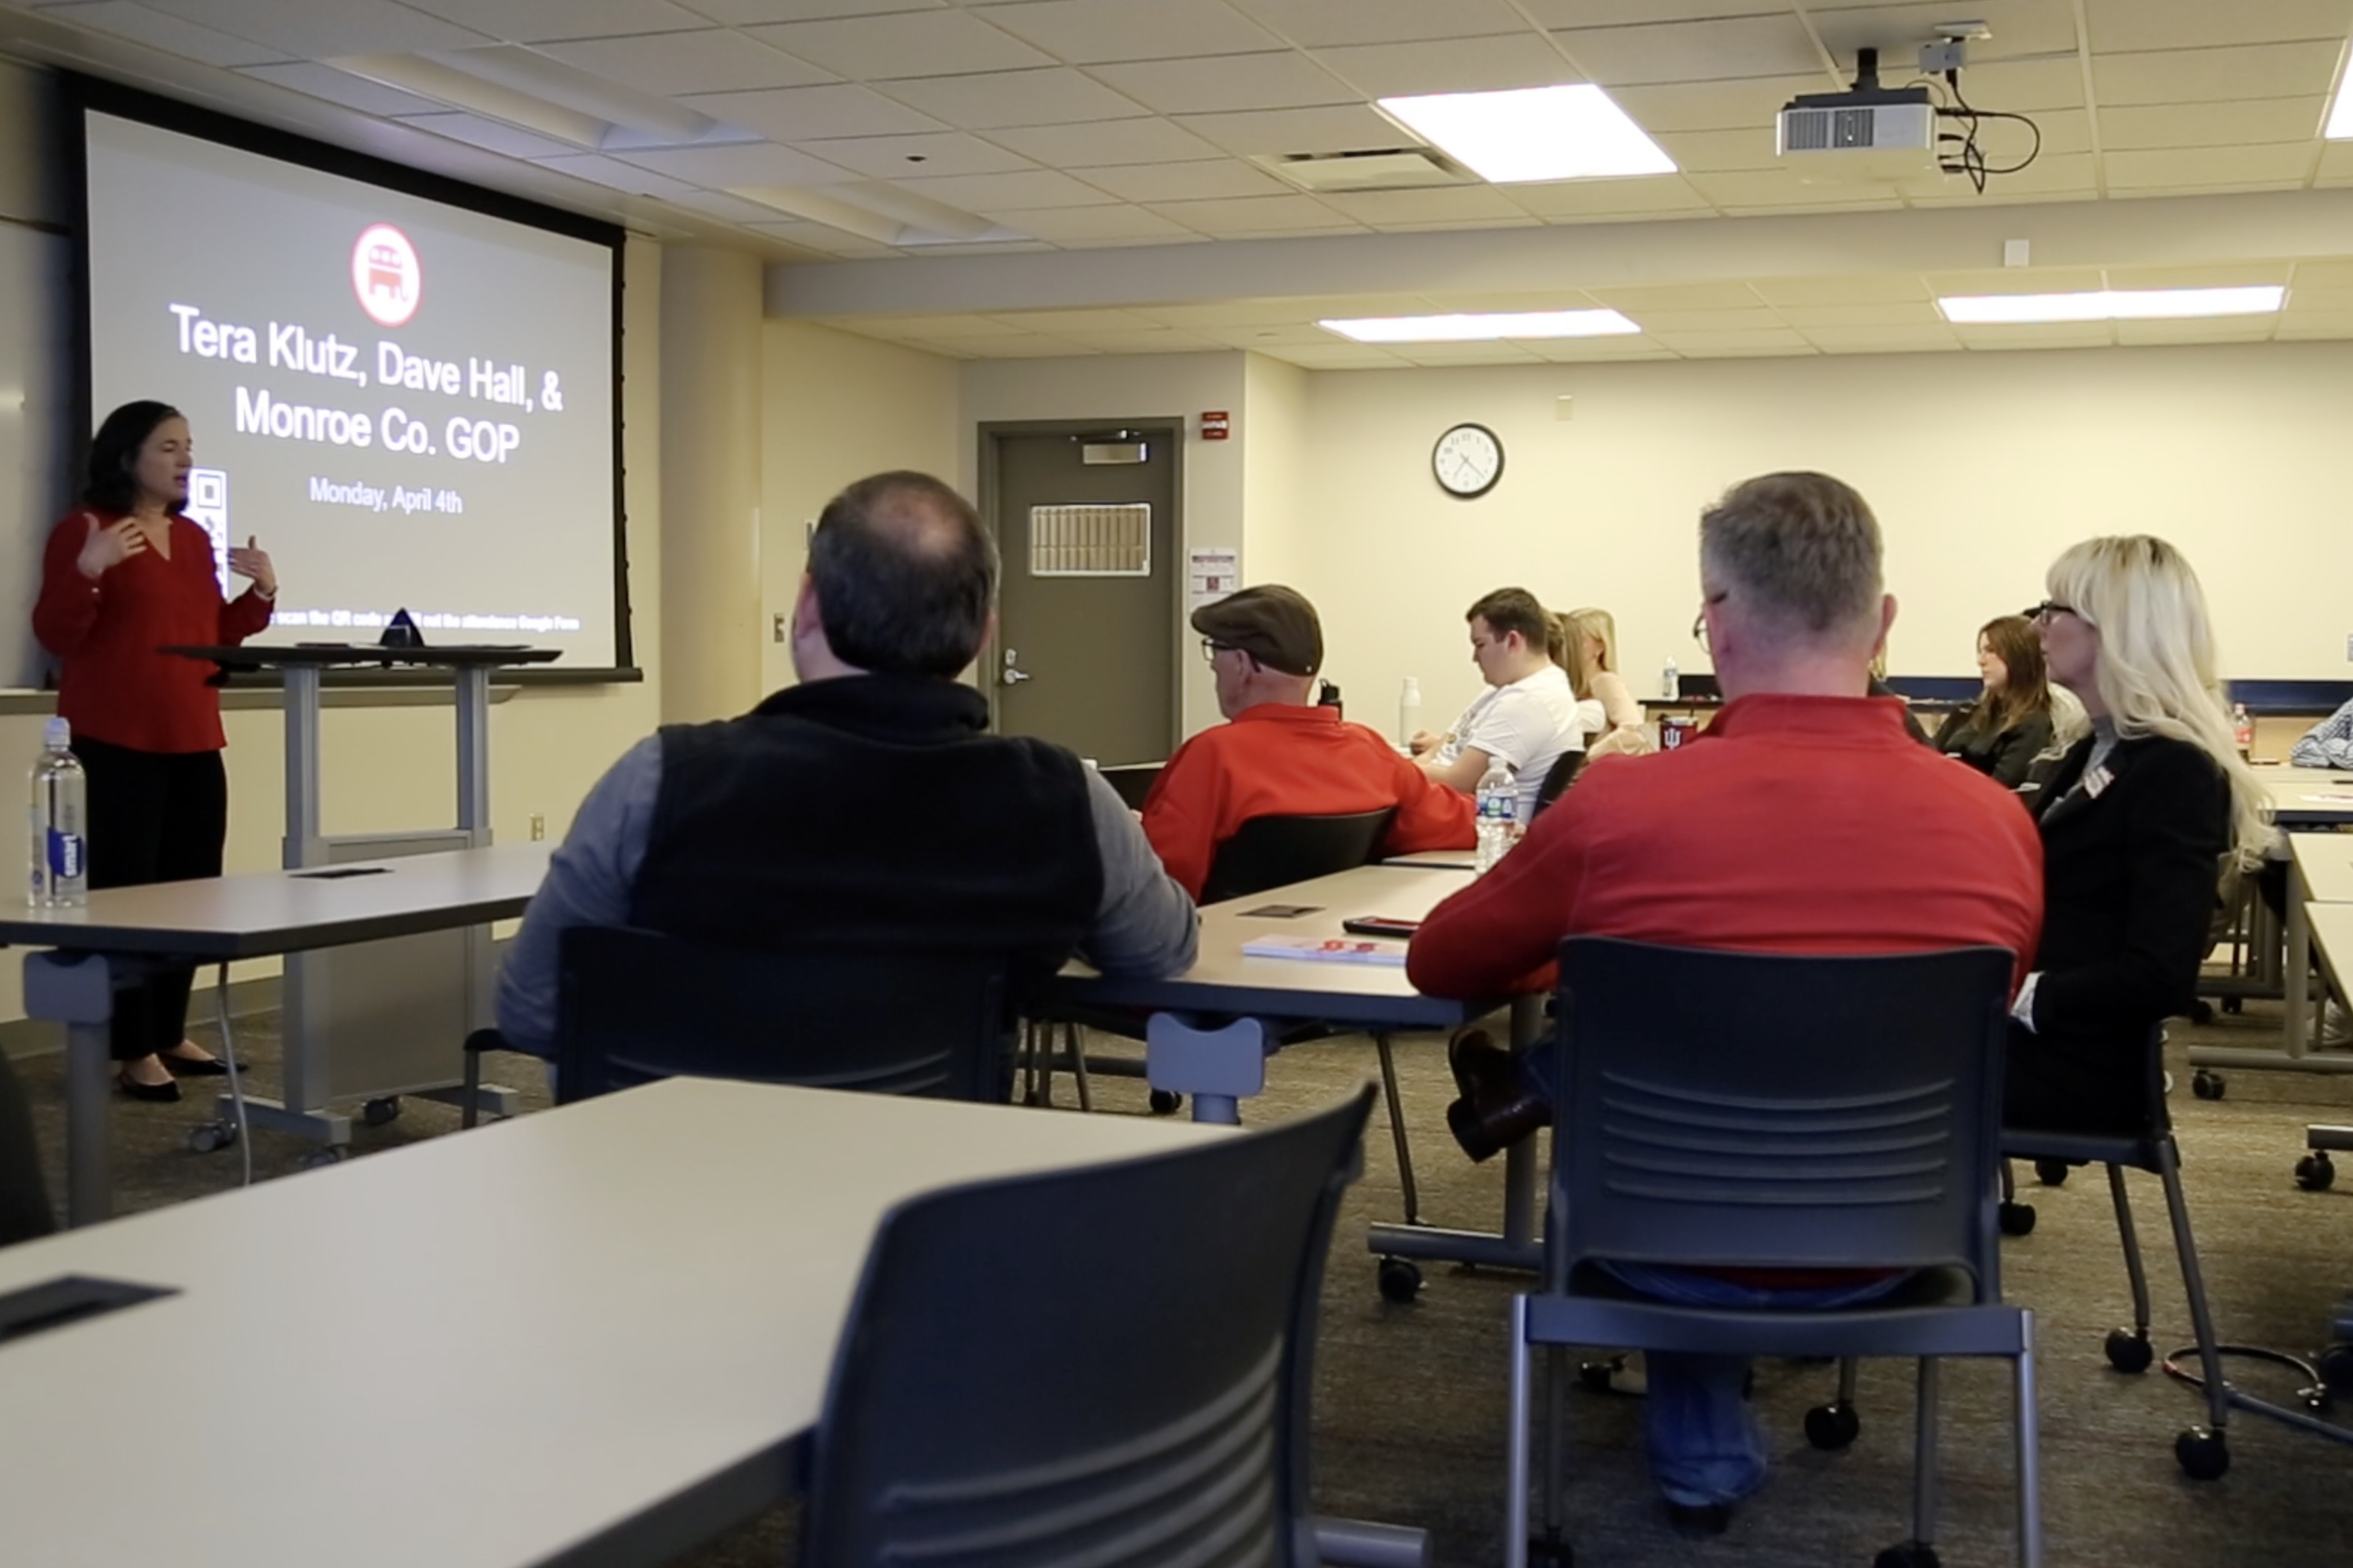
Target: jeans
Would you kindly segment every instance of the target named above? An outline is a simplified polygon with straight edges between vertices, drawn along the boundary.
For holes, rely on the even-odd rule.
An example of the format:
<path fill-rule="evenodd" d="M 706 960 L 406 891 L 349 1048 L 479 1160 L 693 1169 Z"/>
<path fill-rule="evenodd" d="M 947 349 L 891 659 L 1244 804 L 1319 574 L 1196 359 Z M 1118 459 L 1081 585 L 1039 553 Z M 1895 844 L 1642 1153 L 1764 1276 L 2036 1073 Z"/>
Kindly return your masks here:
<path fill-rule="evenodd" d="M 1768 1464 L 1763 1436 L 1744 1393 L 1750 1363 L 1746 1356 L 1646 1352 L 1647 1390 L 1645 1447 L 1654 1479 L 1669 1502 L 1694 1508 L 1736 1502 L 1762 1486 Z M 1608 1262 L 1602 1266 L 1623 1282 L 1648 1296 L 1678 1304 L 1758 1309 L 1828 1309 L 1855 1305 L 1876 1299 L 1903 1283 L 1904 1274 L 1830 1287 L 1787 1289 L 1767 1289 L 1678 1268 L 1628 1262 Z"/>

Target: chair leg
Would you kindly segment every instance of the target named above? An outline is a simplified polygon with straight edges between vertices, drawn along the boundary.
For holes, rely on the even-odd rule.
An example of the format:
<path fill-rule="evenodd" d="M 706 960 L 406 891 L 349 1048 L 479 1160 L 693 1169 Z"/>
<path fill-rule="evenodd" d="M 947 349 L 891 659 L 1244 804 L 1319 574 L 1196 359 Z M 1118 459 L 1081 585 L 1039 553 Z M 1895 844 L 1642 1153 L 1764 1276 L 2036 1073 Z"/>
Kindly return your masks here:
<path fill-rule="evenodd" d="M 1514 1297 L 1510 1325 L 1511 1340 L 1507 1450 L 1506 1505 L 1504 1535 L 1504 1568 L 1528 1568 L 1528 1509 L 1531 1360 L 1528 1341 L 1528 1297 L 1520 1295 Z"/>
<path fill-rule="evenodd" d="M 1912 1541 L 1924 1547 L 1934 1544 L 1937 1502 L 1936 1453 L 1938 1410 L 1938 1362 L 1933 1357 L 1922 1357 L 1918 1363 L 1914 1521 Z"/>
<path fill-rule="evenodd" d="M 477 1127 L 479 1119 L 477 1105 L 481 1079 L 480 1051 L 466 1049 L 463 1054 L 462 1080 L 461 1129 L 471 1129 Z"/>
<path fill-rule="evenodd" d="M 2200 1361 L 2210 1410 L 2210 1426 L 2218 1435 L 2224 1430 L 2230 1401 L 2219 1348 L 2179 1177 L 2178 1150 L 2169 1136 L 2157 1142 L 2158 1163 Z"/>
<path fill-rule="evenodd" d="M 1413 1170 L 1390 1037 L 1384 1032 L 1373 1035 L 1380 1063 L 1385 1098 L 1398 1160 L 1405 1224 L 1419 1225 L 1417 1184 Z"/>
<path fill-rule="evenodd" d="M 2106 1168 L 2132 1295 L 2134 1313 L 2131 1338 L 2145 1347 L 2147 1342 L 2151 1308 L 2145 1269 L 2122 1168 L 2111 1163 Z M 2123 1370 L 2139 1371 L 2147 1365 L 2147 1357 L 2139 1356 L 2140 1366 L 2126 1366 L 2118 1361 L 2114 1342 L 2117 1336 L 2111 1334 L 2110 1360 Z"/>
<path fill-rule="evenodd" d="M 2017 1449 L 2019 1560 L 2022 1568 L 2041 1568 L 2042 1554 L 2040 1506 L 2039 1415 L 2033 1344 L 2034 1322 L 2031 1310 L 2024 1310 L 2022 1316 L 2022 1348 L 2014 1363 L 2014 1389 Z"/>
<path fill-rule="evenodd" d="M 1545 1449 L 1545 1486 L 1542 1522 L 1547 1541 L 1557 1542 L 1560 1536 L 1565 1439 L 1565 1395 L 1568 1372 L 1567 1347 L 1555 1344 L 1546 1346 L 1546 1385 L 1547 1403 Z"/>
<path fill-rule="evenodd" d="M 1082 1026 L 1073 1022 L 1065 1024 L 1063 1037 L 1068 1049 L 1078 1096 L 1080 1108 L 1082 1112 L 1091 1112 L 1092 1109 L 1091 1080 L 1083 1048 L 1084 1039 Z"/>

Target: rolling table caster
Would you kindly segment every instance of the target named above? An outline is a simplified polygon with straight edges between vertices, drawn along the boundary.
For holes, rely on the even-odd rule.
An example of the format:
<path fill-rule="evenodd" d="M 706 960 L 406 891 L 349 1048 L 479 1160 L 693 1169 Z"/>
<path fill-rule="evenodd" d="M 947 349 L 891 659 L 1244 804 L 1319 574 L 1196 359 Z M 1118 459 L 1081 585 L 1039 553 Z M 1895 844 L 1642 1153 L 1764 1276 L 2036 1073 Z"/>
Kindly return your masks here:
<path fill-rule="evenodd" d="M 2295 1179 L 2298 1188 L 2314 1192 L 2327 1190 L 2333 1184 L 2335 1175 L 2333 1163 L 2327 1151 L 2316 1151 L 2299 1159 L 2295 1167 Z"/>
<path fill-rule="evenodd" d="M 398 1096 L 389 1096 L 367 1100 L 363 1106 L 362 1121 L 369 1127 L 383 1127 L 397 1120 L 401 1111 L 401 1104 Z"/>
<path fill-rule="evenodd" d="M 2039 1182 L 2045 1186 L 2062 1186 L 2067 1179 L 2071 1167 L 2066 1161 L 2044 1158 L 2035 1160 L 2033 1168 Z"/>
<path fill-rule="evenodd" d="M 2219 1100 L 2225 1098 L 2228 1084 L 2222 1074 L 2200 1068 L 2193 1076 L 2191 1088 L 2195 1098 L 2206 1100 Z"/>
<path fill-rule="evenodd" d="M 199 1124 L 191 1130 L 187 1137 L 187 1147 L 195 1152 L 207 1153 L 232 1147 L 237 1140 L 237 1130 L 234 1122 L 224 1121 Z"/>
<path fill-rule="evenodd" d="M 1567 1541 L 1554 1534 L 1531 1536 L 1527 1543 L 1527 1559 L 1533 1564 L 1548 1564 L 1557 1568 L 1570 1568 L 1574 1559 L 1572 1548 Z"/>
<path fill-rule="evenodd" d="M 1809 1408 L 1804 1418 L 1804 1431 L 1810 1445 L 1818 1450 L 1836 1451 L 1850 1447 L 1860 1435 L 1860 1420 L 1857 1411 L 1847 1404 L 1835 1402 Z"/>
<path fill-rule="evenodd" d="M 2005 1201 L 2000 1204 L 1998 1211 L 1998 1225 L 2001 1234 L 2010 1237 L 2023 1237 L 2032 1232 L 2037 1222 L 2037 1212 L 2033 1205 L 2011 1201 Z"/>
<path fill-rule="evenodd" d="M 2180 1433 L 2175 1443 L 2175 1455 L 2181 1470 L 2193 1480 L 2217 1480 L 2229 1470 L 2230 1457 L 2224 1434 L 2202 1426 L 2193 1426 Z"/>
<path fill-rule="evenodd" d="M 300 1156 L 297 1162 L 298 1167 L 304 1170 L 321 1169 L 341 1163 L 349 1157 L 349 1151 L 342 1145 L 328 1145 Z"/>
<path fill-rule="evenodd" d="M 2329 1345 L 2316 1358 L 2316 1366 L 2326 1388 L 2335 1394 L 2353 1398 L 2353 1343 L 2339 1342 Z"/>
<path fill-rule="evenodd" d="M 1423 1275 L 1419 1266 L 1408 1259 L 1386 1256 L 1379 1261 L 1377 1274 L 1378 1291 L 1385 1300 L 1397 1304 L 1406 1304 L 1416 1300 L 1423 1282 Z"/>
<path fill-rule="evenodd" d="M 2145 1372 L 2153 1362 L 2153 1350 L 2145 1330 L 2137 1331 L 2122 1327 L 2110 1331 L 2105 1343 L 2105 1353 L 2111 1366 L 2120 1373 L 2137 1374 Z"/>
<path fill-rule="evenodd" d="M 1182 1108 L 1183 1095 L 1173 1091 L 1155 1089 L 1149 1092 L 1149 1111 L 1155 1116 L 1174 1115 Z"/>
<path fill-rule="evenodd" d="M 1874 1559 L 1874 1568 L 1940 1568 L 1940 1559 L 1931 1544 L 1914 1541 L 1883 1549 Z"/>

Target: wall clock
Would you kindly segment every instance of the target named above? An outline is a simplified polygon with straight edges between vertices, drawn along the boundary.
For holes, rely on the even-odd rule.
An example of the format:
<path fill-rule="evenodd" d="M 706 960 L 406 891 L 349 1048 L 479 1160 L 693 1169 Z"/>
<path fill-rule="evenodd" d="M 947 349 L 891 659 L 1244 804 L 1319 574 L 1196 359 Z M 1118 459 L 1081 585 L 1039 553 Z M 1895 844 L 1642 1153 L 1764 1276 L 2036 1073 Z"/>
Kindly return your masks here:
<path fill-rule="evenodd" d="M 1504 458 L 1501 441 L 1491 429 L 1475 423 L 1461 423 L 1448 429 L 1438 438 L 1431 454 L 1432 475 L 1446 492 L 1460 499 L 1476 499 L 1493 488 L 1503 471 Z"/>

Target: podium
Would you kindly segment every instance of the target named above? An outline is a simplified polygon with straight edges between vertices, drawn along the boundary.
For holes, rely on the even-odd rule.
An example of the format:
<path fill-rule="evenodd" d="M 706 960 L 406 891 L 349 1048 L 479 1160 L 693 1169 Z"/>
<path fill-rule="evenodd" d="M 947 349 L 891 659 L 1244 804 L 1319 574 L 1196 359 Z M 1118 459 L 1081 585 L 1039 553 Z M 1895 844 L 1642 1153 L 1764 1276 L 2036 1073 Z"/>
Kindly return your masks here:
<path fill-rule="evenodd" d="M 562 650 L 488 645 L 394 647 L 354 644 L 173 646 L 161 651 L 240 668 L 276 668 L 284 679 L 285 820 L 281 863 L 289 870 L 490 846 L 489 714 L 491 677 L 496 669 L 552 662 Z M 462 1099 L 462 1042 L 469 1032 L 492 1022 L 495 968 L 487 925 L 287 955 L 283 990 L 284 1056 L 280 1099 L 245 1095 L 248 1121 L 319 1142 L 324 1159 L 339 1159 L 351 1141 L 351 1118 L 332 1109 L 334 1101 L 361 1100 L 363 1121 L 377 1126 L 396 1118 L 404 1094 L 457 1102 Z M 322 830 L 322 679 L 328 669 L 394 666 L 448 671 L 456 688 L 456 820 L 448 828 L 331 837 Z M 512 1090 L 484 1085 L 477 1093 L 478 1109 L 503 1116 L 513 1111 Z M 216 1147 L 225 1123 L 207 1129 Z"/>

